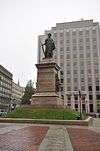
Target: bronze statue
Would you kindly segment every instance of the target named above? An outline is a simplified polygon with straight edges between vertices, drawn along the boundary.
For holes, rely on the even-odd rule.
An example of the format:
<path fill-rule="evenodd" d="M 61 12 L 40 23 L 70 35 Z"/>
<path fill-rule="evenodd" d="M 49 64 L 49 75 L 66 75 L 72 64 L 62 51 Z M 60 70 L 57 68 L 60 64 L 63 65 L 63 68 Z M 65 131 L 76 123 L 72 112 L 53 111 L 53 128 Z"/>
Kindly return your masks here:
<path fill-rule="evenodd" d="M 53 50 L 55 49 L 55 45 L 53 39 L 51 37 L 51 32 L 50 34 L 49 32 L 48 37 L 49 38 L 45 39 L 45 43 L 43 44 L 42 43 L 42 48 L 45 58 L 52 58 L 53 56 Z M 45 49 L 44 51 L 44 46 L 45 44 Z"/>

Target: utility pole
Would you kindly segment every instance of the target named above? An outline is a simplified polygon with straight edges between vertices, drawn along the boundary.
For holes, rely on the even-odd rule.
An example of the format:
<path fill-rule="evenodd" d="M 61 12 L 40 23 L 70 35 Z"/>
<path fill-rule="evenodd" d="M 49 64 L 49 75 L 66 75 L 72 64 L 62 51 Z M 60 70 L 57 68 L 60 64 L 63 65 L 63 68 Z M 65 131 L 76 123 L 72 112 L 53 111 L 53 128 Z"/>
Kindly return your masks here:
<path fill-rule="evenodd" d="M 81 96 L 82 96 L 80 90 L 79 92 L 79 96 L 80 108 L 80 119 L 82 119 L 82 109 L 81 106 L 82 108 Z"/>

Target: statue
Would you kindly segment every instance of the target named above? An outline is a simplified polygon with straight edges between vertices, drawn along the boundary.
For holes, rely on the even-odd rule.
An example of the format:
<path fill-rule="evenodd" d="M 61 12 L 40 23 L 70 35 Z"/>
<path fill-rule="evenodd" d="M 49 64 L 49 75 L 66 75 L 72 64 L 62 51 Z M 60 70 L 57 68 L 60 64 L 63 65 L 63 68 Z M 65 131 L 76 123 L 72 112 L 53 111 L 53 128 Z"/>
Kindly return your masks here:
<path fill-rule="evenodd" d="M 42 43 L 42 48 L 45 58 L 52 58 L 53 56 L 53 50 L 55 49 L 55 45 L 53 39 L 51 37 L 51 32 L 50 34 L 49 32 L 48 37 L 49 38 L 45 39 L 45 43 L 43 44 Z M 45 49 L 44 51 L 44 46 L 45 44 Z"/>

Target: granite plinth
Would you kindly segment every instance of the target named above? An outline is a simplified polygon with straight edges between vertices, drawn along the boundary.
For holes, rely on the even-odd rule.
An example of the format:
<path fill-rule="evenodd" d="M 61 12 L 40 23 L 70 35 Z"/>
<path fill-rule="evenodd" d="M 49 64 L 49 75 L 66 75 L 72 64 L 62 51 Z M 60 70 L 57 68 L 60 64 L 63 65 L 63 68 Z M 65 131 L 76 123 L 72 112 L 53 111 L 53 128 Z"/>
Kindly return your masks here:
<path fill-rule="evenodd" d="M 43 61 L 38 64 L 36 64 L 37 70 L 38 70 L 37 75 L 37 88 L 36 95 L 35 93 L 32 97 L 32 102 L 31 104 L 36 107 L 36 106 L 39 107 L 45 106 L 50 107 L 50 106 L 54 107 L 61 106 L 63 103 L 62 99 L 60 99 L 56 91 L 56 74 L 57 76 L 59 69 L 60 71 L 60 67 L 51 59 L 44 59 Z"/>

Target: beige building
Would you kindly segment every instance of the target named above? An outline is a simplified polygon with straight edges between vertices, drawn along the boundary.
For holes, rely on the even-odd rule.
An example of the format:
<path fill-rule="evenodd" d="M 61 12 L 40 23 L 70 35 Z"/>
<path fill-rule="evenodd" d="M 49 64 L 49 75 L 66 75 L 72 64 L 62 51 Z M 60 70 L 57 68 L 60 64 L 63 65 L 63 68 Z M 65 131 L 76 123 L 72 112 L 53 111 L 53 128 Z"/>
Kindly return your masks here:
<path fill-rule="evenodd" d="M 87 112 L 97 112 L 98 109 L 99 111 L 100 105 L 100 26 L 98 22 L 93 22 L 93 20 L 83 20 L 79 21 L 61 23 L 57 23 L 55 27 L 52 27 L 50 31 L 45 31 L 45 35 L 40 35 L 38 39 L 38 62 L 42 61 L 43 56 L 43 52 L 41 47 L 41 43 L 44 43 L 46 36 L 49 32 L 53 35 L 53 39 L 55 40 L 56 49 L 54 53 L 54 59 L 61 68 L 60 74 L 61 84 L 62 82 L 61 89 L 59 94 L 64 100 L 64 105 L 69 107 L 73 109 L 77 109 L 78 110 L 80 106 L 79 95 L 79 90 L 80 90 L 83 97 L 82 102 L 82 108 Z"/>
<path fill-rule="evenodd" d="M 12 82 L 13 76 L 11 72 L 10 72 L 5 68 L 1 65 L 0 66 L 0 109 L 5 109 L 7 112 L 10 108 L 11 99 L 12 91 Z"/>
<path fill-rule="evenodd" d="M 12 85 L 12 105 L 13 103 L 16 104 L 20 104 L 21 103 L 21 99 L 24 94 L 25 88 L 20 86 L 19 82 L 17 83 L 19 84 L 17 84 L 13 82 Z"/>

